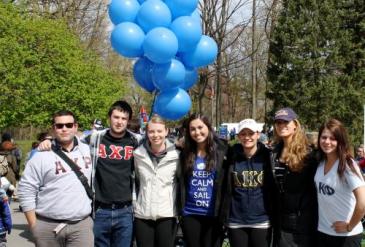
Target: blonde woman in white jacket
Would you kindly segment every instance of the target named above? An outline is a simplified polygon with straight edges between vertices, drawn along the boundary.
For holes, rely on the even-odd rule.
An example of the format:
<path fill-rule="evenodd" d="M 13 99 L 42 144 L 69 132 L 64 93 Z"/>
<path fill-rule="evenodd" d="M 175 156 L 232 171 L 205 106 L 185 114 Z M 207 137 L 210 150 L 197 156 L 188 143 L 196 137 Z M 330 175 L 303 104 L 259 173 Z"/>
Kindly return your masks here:
<path fill-rule="evenodd" d="M 179 165 L 179 152 L 171 142 L 166 138 L 168 131 L 164 121 L 160 117 L 155 115 L 151 118 L 146 127 L 146 141 L 134 151 L 134 158 L 136 181 L 136 200 L 134 203 L 134 211 L 135 219 L 134 223 L 136 240 L 138 247 L 172 247 L 174 243 L 176 224 L 177 211 L 176 206 L 176 192 L 177 188 L 176 179 L 177 166 Z"/>

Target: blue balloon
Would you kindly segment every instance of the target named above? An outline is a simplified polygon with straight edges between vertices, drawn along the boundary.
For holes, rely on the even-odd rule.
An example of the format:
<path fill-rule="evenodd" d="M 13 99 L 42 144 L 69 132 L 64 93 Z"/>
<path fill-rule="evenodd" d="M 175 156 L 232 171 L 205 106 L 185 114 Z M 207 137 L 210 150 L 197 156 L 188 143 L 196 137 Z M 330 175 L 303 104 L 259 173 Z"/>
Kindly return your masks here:
<path fill-rule="evenodd" d="M 171 13 L 167 5 L 163 2 L 159 0 L 149 0 L 144 2 L 141 6 L 139 11 L 137 15 L 137 22 L 146 33 L 152 29 L 156 27 L 168 27 L 171 23 Z"/>
<path fill-rule="evenodd" d="M 166 119 L 172 120 L 176 120 L 181 118 L 188 113 L 191 107 L 192 103 L 189 94 L 184 90 L 180 88 L 174 88 L 174 89 L 163 91 L 158 94 L 155 101 L 154 105 L 155 113 Z"/>
<path fill-rule="evenodd" d="M 141 4 L 145 2 L 147 0 L 139 0 L 137 1 Z"/>
<path fill-rule="evenodd" d="M 111 4 L 109 6 L 109 16 L 111 20 L 114 25 L 117 25 L 123 22 L 134 22 L 136 18 L 138 12 L 140 8 L 140 3 L 136 0 L 112 0 Z"/>
<path fill-rule="evenodd" d="M 189 52 L 181 54 L 183 63 L 187 66 L 192 67 L 199 67 L 206 66 L 212 63 L 213 63 L 216 58 L 218 52 L 218 48 L 216 43 L 213 39 L 208 36 L 204 35 L 203 34 L 199 42 L 195 48 L 195 49 Z"/>
<path fill-rule="evenodd" d="M 120 54 L 126 57 L 130 58 L 137 57 L 143 55 L 143 44 L 145 36 L 144 32 L 142 30 L 139 26 L 134 23 L 130 22 L 124 22 L 117 25 L 112 32 L 111 37 L 111 44 L 114 49 Z"/>
<path fill-rule="evenodd" d="M 169 7 L 172 14 L 173 19 L 174 19 L 181 16 L 187 16 L 189 15 L 197 8 L 199 0 L 165 0 L 166 5 Z"/>
<path fill-rule="evenodd" d="M 152 74 L 153 82 L 156 88 L 157 88 L 161 91 L 170 89 L 178 87 L 184 83 L 185 75 L 185 69 L 183 64 L 179 61 L 175 59 L 170 59 L 172 60 L 168 63 L 160 64 L 155 64 L 152 69 Z"/>
<path fill-rule="evenodd" d="M 155 86 L 153 85 L 152 78 L 152 71 L 153 63 L 146 58 L 144 57 L 143 57 L 138 59 L 133 68 L 133 74 L 134 78 L 139 85 L 144 89 L 149 92 L 153 92 L 155 90 Z"/>
<path fill-rule="evenodd" d="M 198 79 L 198 70 L 195 68 L 185 68 L 185 75 L 184 84 L 180 87 L 183 88 L 185 90 L 187 90 L 194 86 Z"/>
<path fill-rule="evenodd" d="M 183 16 L 174 20 L 171 25 L 170 28 L 174 33 L 176 36 L 178 40 L 178 51 L 181 52 L 186 52 L 192 50 L 197 44 L 201 38 L 202 34 L 202 29 L 200 23 L 193 18 L 194 17 L 187 16 Z"/>
<path fill-rule="evenodd" d="M 201 25 L 201 17 L 199 9 L 196 9 L 192 12 L 191 17 L 193 18 L 199 22 Z"/>
<path fill-rule="evenodd" d="M 170 61 L 176 55 L 178 48 L 178 41 L 174 33 L 168 29 L 163 27 L 158 27 L 160 28 L 155 28 L 150 31 L 146 35 L 143 45 L 144 53 L 146 57 L 155 63 L 166 63 Z"/>

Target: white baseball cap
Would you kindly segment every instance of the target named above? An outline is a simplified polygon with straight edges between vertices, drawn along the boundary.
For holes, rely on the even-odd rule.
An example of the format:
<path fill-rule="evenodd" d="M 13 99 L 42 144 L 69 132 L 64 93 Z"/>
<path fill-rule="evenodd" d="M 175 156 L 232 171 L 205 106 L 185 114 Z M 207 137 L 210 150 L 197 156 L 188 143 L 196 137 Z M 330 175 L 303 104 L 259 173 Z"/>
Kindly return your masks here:
<path fill-rule="evenodd" d="M 238 133 L 239 133 L 244 129 L 246 128 L 249 129 L 254 132 L 260 132 L 260 128 L 256 121 L 253 119 L 245 119 L 241 121 L 238 126 Z"/>

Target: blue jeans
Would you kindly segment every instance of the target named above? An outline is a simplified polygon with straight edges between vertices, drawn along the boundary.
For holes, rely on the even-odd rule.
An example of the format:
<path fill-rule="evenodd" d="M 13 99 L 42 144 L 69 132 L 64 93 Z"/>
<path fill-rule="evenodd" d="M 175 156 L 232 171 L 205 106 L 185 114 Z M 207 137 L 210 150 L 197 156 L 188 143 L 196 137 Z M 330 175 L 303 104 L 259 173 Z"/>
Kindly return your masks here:
<path fill-rule="evenodd" d="M 95 213 L 94 227 L 95 247 L 130 247 L 131 245 L 133 230 L 133 213 L 132 206 L 127 206 L 120 209 L 110 209 L 98 208 Z"/>

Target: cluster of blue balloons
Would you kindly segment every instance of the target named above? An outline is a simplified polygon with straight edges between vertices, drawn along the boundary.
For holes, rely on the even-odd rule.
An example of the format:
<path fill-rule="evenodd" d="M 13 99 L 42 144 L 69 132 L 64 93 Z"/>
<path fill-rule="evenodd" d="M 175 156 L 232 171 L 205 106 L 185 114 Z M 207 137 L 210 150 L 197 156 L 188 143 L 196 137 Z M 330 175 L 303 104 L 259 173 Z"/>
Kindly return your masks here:
<path fill-rule="evenodd" d="M 215 60 L 218 50 L 217 45 L 213 39 L 202 34 L 200 15 L 197 9 L 198 0 L 113 0 L 109 6 L 109 16 L 115 26 L 111 35 L 111 46 L 120 54 L 128 58 L 138 58 L 134 65 L 133 74 L 136 81 L 141 87 L 149 92 L 157 92 L 153 111 L 166 119 L 176 120 L 184 116 L 191 109 L 191 99 L 186 91 L 196 83 L 198 76 L 198 68 L 209 65 Z"/>

